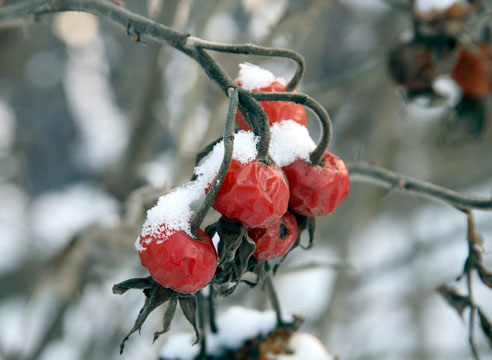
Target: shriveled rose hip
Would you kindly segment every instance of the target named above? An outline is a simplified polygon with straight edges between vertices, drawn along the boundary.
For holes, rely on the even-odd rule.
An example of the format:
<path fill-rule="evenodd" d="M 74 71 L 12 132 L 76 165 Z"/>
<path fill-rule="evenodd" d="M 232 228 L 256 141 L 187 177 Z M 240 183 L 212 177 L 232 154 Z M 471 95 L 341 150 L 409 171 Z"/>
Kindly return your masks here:
<path fill-rule="evenodd" d="M 282 168 L 289 182 L 290 196 L 289 207 L 292 211 L 305 216 L 317 216 L 326 215 L 332 212 L 345 198 L 349 191 L 349 176 L 347 168 L 342 160 L 329 152 L 325 152 L 319 165 L 313 165 L 304 160 L 299 159 L 288 165 Z"/>
<path fill-rule="evenodd" d="M 140 237 L 140 244 L 143 250 L 139 252 L 142 265 L 147 267 L 153 279 L 166 288 L 172 289 L 177 292 L 186 294 L 195 292 L 207 285 L 214 276 L 217 266 L 217 254 L 210 237 L 203 230 L 198 230 L 195 240 L 183 231 L 178 231 L 166 236 L 165 232 Z"/>
<path fill-rule="evenodd" d="M 256 246 L 253 256 L 261 260 L 266 260 L 280 257 L 286 254 L 292 247 L 297 237 L 298 231 L 298 227 L 296 219 L 291 213 L 287 212 L 283 217 L 266 228 L 253 228 L 248 230 L 249 237 L 255 242 Z"/>
<path fill-rule="evenodd" d="M 224 180 L 213 204 L 212 207 L 223 215 L 231 219 L 235 219 L 249 227 L 266 227 L 283 216 L 287 209 L 289 200 L 289 189 L 281 171 L 275 164 L 268 164 L 262 161 L 256 159 L 248 163 L 243 164 L 236 160 L 232 161 Z"/>
<path fill-rule="evenodd" d="M 486 96 L 492 92 L 492 47 L 487 44 L 479 44 L 473 51 L 463 48 L 460 52 L 458 59 L 451 75 L 454 79 L 462 88 L 464 93 L 471 98 L 481 98 Z"/>

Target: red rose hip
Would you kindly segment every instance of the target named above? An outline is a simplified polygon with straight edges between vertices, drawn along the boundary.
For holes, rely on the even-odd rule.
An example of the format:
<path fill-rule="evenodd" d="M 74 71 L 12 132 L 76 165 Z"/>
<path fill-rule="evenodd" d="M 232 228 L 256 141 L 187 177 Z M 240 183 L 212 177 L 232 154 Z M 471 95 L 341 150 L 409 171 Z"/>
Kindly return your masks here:
<path fill-rule="evenodd" d="M 288 165 L 282 168 L 289 182 L 290 196 L 289 207 L 292 211 L 302 215 L 313 217 L 330 214 L 345 198 L 349 191 L 349 177 L 347 168 L 342 160 L 329 152 L 325 152 L 321 160 L 319 165 L 313 165 L 301 159 L 299 159 Z"/>
<path fill-rule="evenodd" d="M 457 62 L 451 74 L 454 79 L 462 88 L 464 93 L 471 98 L 483 98 L 492 92 L 492 47 L 487 44 L 480 44 L 472 51 L 465 48 L 461 49 Z"/>
<path fill-rule="evenodd" d="M 141 249 L 139 253 L 142 265 L 147 267 L 153 279 L 166 288 L 168 288 L 180 293 L 190 294 L 197 291 L 209 283 L 215 273 L 217 266 L 217 254 L 210 237 L 203 231 L 199 229 L 195 240 L 183 231 L 177 231 L 168 236 L 164 232 L 152 235 L 141 236 L 139 240 Z"/>
<path fill-rule="evenodd" d="M 298 227 L 296 219 L 291 213 L 287 212 L 283 217 L 266 228 L 253 228 L 248 230 L 249 237 L 255 242 L 256 246 L 253 256 L 261 260 L 266 260 L 280 257 L 286 254 L 291 248 L 295 242 L 298 234 Z"/>
<path fill-rule="evenodd" d="M 275 164 L 267 164 L 264 162 L 256 159 L 248 163 L 243 164 L 236 160 L 232 161 L 220 189 L 212 206 L 216 210 L 228 218 L 237 220 L 249 227 L 265 227 L 269 225 L 282 217 L 287 210 L 289 199 L 289 189 L 281 171 Z"/>

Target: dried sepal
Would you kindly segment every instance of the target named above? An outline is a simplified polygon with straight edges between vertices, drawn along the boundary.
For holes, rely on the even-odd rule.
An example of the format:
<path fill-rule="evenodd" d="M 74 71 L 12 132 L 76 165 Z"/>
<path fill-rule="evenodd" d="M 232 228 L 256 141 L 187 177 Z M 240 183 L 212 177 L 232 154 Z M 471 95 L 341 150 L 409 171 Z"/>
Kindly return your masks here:
<path fill-rule="evenodd" d="M 219 232 L 219 235 L 221 239 L 218 246 L 219 260 L 219 267 L 229 262 L 233 262 L 236 256 L 236 252 L 240 246 L 245 232 L 244 228 L 239 234 L 236 233 L 230 234 Z"/>
<path fill-rule="evenodd" d="M 314 245 L 315 238 L 314 237 L 316 225 L 315 218 L 313 217 L 308 217 L 307 220 L 307 227 L 309 238 L 309 242 L 307 246 L 302 246 L 302 248 L 306 250 L 311 249 Z"/>
<path fill-rule="evenodd" d="M 239 265 L 236 270 L 237 283 L 249 268 L 250 260 L 255 250 L 256 246 L 254 242 L 245 234 L 243 234 L 241 243 L 239 247 L 237 252 L 239 260 Z"/>
<path fill-rule="evenodd" d="M 114 285 L 112 289 L 113 294 L 118 294 L 120 295 L 131 289 L 140 289 L 140 290 L 152 288 L 153 282 L 151 276 L 144 278 L 137 278 L 129 279 L 120 283 Z"/>
<path fill-rule="evenodd" d="M 490 288 L 492 288 L 492 272 L 488 269 L 482 264 L 479 264 L 477 267 L 477 271 L 481 280 L 483 284 Z"/>
<path fill-rule="evenodd" d="M 144 305 L 140 311 L 132 328 L 129 332 L 123 339 L 120 345 L 120 354 L 123 352 L 125 343 L 129 338 L 132 334 L 138 330 L 140 332 L 142 326 L 149 314 L 159 306 L 169 299 L 170 291 L 164 288 L 157 283 L 153 282 L 152 288 L 148 288 L 144 290 L 144 294 L 146 295 L 146 299 Z"/>
<path fill-rule="evenodd" d="M 154 333 L 153 343 L 154 342 L 159 338 L 159 336 L 169 331 L 171 324 L 172 320 L 173 320 L 177 305 L 177 297 L 175 293 L 172 293 L 169 298 L 169 302 L 163 317 L 163 330 Z"/>
<path fill-rule="evenodd" d="M 196 339 L 193 345 L 197 344 L 200 340 L 200 333 L 197 324 L 197 300 L 195 294 L 190 296 L 182 296 L 178 297 L 179 302 L 182 310 L 185 317 L 188 321 L 193 327 L 196 335 Z"/>
<path fill-rule="evenodd" d="M 463 312 L 467 307 L 471 306 L 470 298 L 467 296 L 458 293 L 456 289 L 453 288 L 446 285 L 440 285 L 436 290 L 446 301 L 449 305 L 455 309 L 462 318 Z"/>
<path fill-rule="evenodd" d="M 483 332 L 487 339 L 488 343 L 492 350 L 492 324 L 480 308 L 477 308 L 479 316 L 481 328 Z"/>

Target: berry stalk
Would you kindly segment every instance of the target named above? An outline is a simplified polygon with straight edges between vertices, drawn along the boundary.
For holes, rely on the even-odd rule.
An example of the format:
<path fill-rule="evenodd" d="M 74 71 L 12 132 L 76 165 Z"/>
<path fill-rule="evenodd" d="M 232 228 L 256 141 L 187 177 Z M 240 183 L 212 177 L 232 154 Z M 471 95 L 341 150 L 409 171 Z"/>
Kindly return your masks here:
<path fill-rule="evenodd" d="M 263 108 L 255 98 L 249 91 L 239 88 L 239 100 L 243 110 L 243 114 L 250 125 L 254 133 L 260 137 L 260 141 L 258 145 L 258 159 L 265 161 L 267 160 L 270 140 L 270 134 L 268 118 Z"/>
<path fill-rule="evenodd" d="M 190 229 L 192 234 L 196 234 L 206 214 L 212 205 L 225 177 L 226 174 L 232 160 L 235 133 L 234 132 L 234 122 L 238 104 L 238 87 L 232 87 L 227 90 L 229 98 L 229 105 L 225 124 L 223 140 L 224 138 L 224 157 L 221 165 L 216 177 L 211 185 L 210 189 L 206 196 L 204 201 L 192 218 L 190 222 Z"/>

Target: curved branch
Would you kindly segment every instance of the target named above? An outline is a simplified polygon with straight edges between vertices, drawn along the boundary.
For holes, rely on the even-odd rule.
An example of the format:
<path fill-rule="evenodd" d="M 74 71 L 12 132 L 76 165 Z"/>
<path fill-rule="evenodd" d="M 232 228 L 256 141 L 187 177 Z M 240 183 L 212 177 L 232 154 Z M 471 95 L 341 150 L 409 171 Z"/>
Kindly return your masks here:
<path fill-rule="evenodd" d="M 23 18 L 28 20 L 44 14 L 68 11 L 78 11 L 85 12 L 102 17 L 115 23 L 126 29 L 130 36 L 145 36 L 149 39 L 160 43 L 164 42 L 176 47 L 183 46 L 189 35 L 178 31 L 130 11 L 109 1 L 91 0 L 59 0 L 55 1 L 45 0 L 33 0 L 31 1 L 23 1 L 16 4 L 3 7 L 0 11 L 0 25 L 14 19 Z"/>
<path fill-rule="evenodd" d="M 266 114 L 263 108 L 255 98 L 252 93 L 242 88 L 239 88 L 239 98 L 241 103 L 246 111 L 245 117 L 252 128 L 253 132 L 261 137 L 261 139 L 258 145 L 258 159 L 265 160 L 268 158 L 268 154 L 270 138 L 269 122 Z"/>
<path fill-rule="evenodd" d="M 227 94 L 229 88 L 233 88 L 237 86 L 217 61 L 205 51 L 205 47 L 193 46 L 192 42 L 198 39 L 193 37 L 191 43 L 187 42 L 191 35 L 173 29 L 130 11 L 109 1 L 93 0 L 26 0 L 19 3 L 0 8 L 0 26 L 14 20 L 23 19 L 28 20 L 44 14 L 68 11 L 78 11 L 90 13 L 106 19 L 118 25 L 127 31 L 128 35 L 137 41 L 148 41 L 167 44 L 171 46 L 197 61 L 209 78 L 213 81 Z M 260 159 L 267 157 L 269 141 L 268 121 L 262 108 L 249 92 L 240 92 L 239 101 L 241 108 L 247 110 L 249 119 L 254 119 L 253 123 L 258 125 L 253 127 L 254 132 L 262 138 L 258 151 Z M 294 52 L 285 51 L 285 56 L 294 58 Z M 267 56 L 267 48 L 260 48 L 263 52 Z M 273 53 L 280 53 L 273 49 Z"/>
<path fill-rule="evenodd" d="M 196 37 L 190 36 L 187 41 L 186 45 L 192 47 L 203 48 L 219 52 L 260 56 L 278 57 L 291 59 L 297 63 L 297 68 L 295 74 L 286 86 L 286 91 L 291 91 L 296 88 L 304 73 L 305 67 L 305 61 L 303 56 L 299 53 L 293 50 L 287 49 L 266 47 L 253 44 L 225 44 L 204 40 Z"/>
<path fill-rule="evenodd" d="M 462 211 L 468 211 L 474 209 L 492 211 L 492 198 L 470 196 L 430 183 L 404 175 L 367 163 L 353 163 L 347 165 L 349 172 L 351 181 L 371 182 L 377 185 L 389 188 L 395 188 L 411 192 L 417 195 L 444 202 Z"/>
<path fill-rule="evenodd" d="M 229 101 L 229 106 L 225 126 L 223 140 L 224 138 L 224 155 L 223 160 L 217 175 L 212 184 L 201 206 L 193 216 L 190 222 L 190 229 L 192 234 L 196 234 L 196 233 L 212 204 L 221 186 L 226 174 L 232 160 L 233 148 L 235 135 L 234 130 L 234 121 L 237 110 L 238 102 L 238 89 L 237 87 L 228 89 Z"/>
<path fill-rule="evenodd" d="M 311 162 L 314 164 L 318 164 L 324 152 L 327 148 L 331 140 L 332 132 L 332 127 L 331 120 L 326 110 L 315 100 L 308 95 L 296 93 L 282 93 L 280 92 L 274 93 L 256 92 L 251 94 L 257 101 L 289 101 L 304 105 L 312 110 L 317 116 L 320 122 L 321 128 L 321 136 L 317 146 L 311 154 Z"/>

